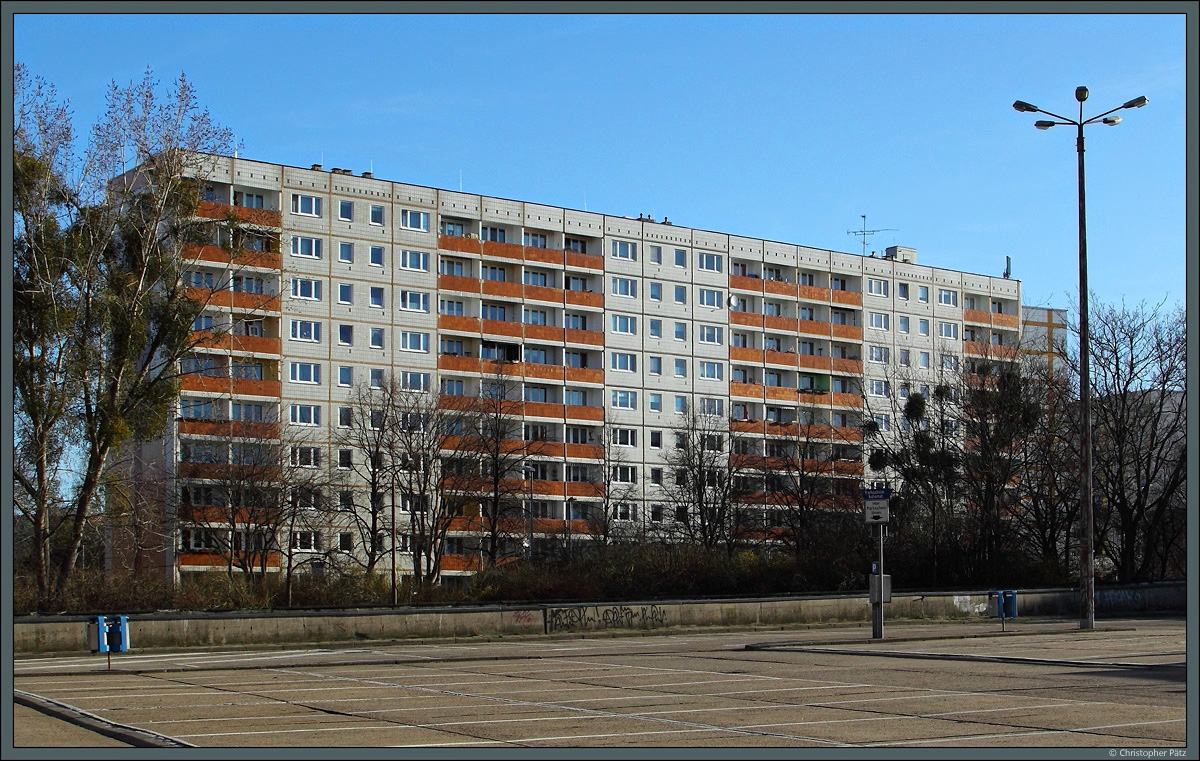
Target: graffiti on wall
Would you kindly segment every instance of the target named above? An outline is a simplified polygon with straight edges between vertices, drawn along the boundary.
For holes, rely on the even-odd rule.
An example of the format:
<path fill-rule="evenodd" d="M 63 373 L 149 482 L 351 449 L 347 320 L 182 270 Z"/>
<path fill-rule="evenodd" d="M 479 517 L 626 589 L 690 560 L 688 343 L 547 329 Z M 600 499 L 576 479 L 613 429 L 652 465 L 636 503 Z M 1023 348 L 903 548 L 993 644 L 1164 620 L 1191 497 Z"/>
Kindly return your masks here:
<path fill-rule="evenodd" d="M 666 610 L 657 604 L 637 606 L 614 605 L 610 606 L 593 606 L 546 609 L 546 632 L 584 629 L 608 629 L 612 628 L 641 629 L 656 628 L 666 625 Z"/>

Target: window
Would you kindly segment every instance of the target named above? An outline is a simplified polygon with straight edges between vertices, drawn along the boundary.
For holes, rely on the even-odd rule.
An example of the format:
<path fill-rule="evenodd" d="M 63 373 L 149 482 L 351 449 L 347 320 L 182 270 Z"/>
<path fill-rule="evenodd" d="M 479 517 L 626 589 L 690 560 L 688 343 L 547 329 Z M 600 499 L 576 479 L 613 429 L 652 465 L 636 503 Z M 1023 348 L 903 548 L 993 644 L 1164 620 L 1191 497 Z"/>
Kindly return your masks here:
<path fill-rule="evenodd" d="M 320 365 L 316 363 L 292 362 L 290 365 L 290 380 L 297 383 L 320 384 Z"/>
<path fill-rule="evenodd" d="M 291 449 L 291 463 L 293 466 L 313 468 L 320 467 L 320 455 L 321 451 L 319 447 L 307 446 L 293 446 Z"/>
<path fill-rule="evenodd" d="M 371 287 L 370 290 L 369 302 L 371 307 L 378 308 L 383 308 L 384 304 L 384 289 L 381 287 Z"/>
<path fill-rule="evenodd" d="M 886 280 L 870 278 L 868 278 L 867 283 L 868 288 L 867 289 L 868 294 L 887 297 L 888 293 L 888 284 Z"/>
<path fill-rule="evenodd" d="M 723 257 L 718 254 L 701 252 L 697 254 L 697 267 L 701 270 L 720 273 L 722 270 Z"/>
<path fill-rule="evenodd" d="M 650 448 L 658 449 L 662 447 L 662 432 L 659 430 L 652 430 L 650 433 Z"/>
<path fill-rule="evenodd" d="M 869 315 L 869 327 L 873 329 L 884 330 L 889 330 L 889 319 L 890 315 L 886 313 L 881 313 L 871 312 Z"/>
<path fill-rule="evenodd" d="M 523 277 L 523 283 L 527 285 L 544 287 L 548 287 L 548 278 L 546 272 L 525 271 Z"/>
<path fill-rule="evenodd" d="M 263 366 L 261 362 L 256 362 L 233 360 L 231 370 L 231 377 L 253 380 L 263 380 Z"/>
<path fill-rule="evenodd" d="M 320 424 L 320 415 L 321 409 L 319 405 L 297 404 L 292 404 L 290 410 L 290 419 L 292 424 L 303 425 L 316 426 Z"/>
<path fill-rule="evenodd" d="M 632 410 L 636 409 L 637 403 L 637 392 L 629 390 L 618 390 L 614 389 L 611 393 L 611 407 L 618 409 L 627 409 Z"/>
<path fill-rule="evenodd" d="M 708 306 L 719 309 L 725 303 L 721 299 L 722 294 L 719 290 L 715 290 L 708 288 L 700 288 L 700 306 Z"/>
<path fill-rule="evenodd" d="M 383 267 L 384 265 L 384 247 L 380 246 L 371 246 L 369 249 L 369 265 Z M 424 271 L 428 271 L 427 260 L 427 254 L 426 259 L 425 266 L 421 268 Z"/>
<path fill-rule="evenodd" d="M 653 338 L 661 338 L 662 332 L 662 321 L 657 319 L 651 319 L 649 322 L 649 335 Z"/>
<path fill-rule="evenodd" d="M 547 239 L 545 234 L 525 231 L 523 238 L 523 242 L 525 247 L 543 248 L 547 248 Z"/>
<path fill-rule="evenodd" d="M 586 253 L 587 247 L 585 240 L 571 237 L 565 237 L 564 244 L 564 250 L 580 253 Z"/>
<path fill-rule="evenodd" d="M 369 384 L 371 388 L 381 388 L 383 384 L 383 370 L 378 368 L 372 368 L 369 372 Z"/>
<path fill-rule="evenodd" d="M 401 331 L 401 349 L 406 351 L 429 353 L 429 333 L 412 331 Z"/>
<path fill-rule="evenodd" d="M 338 408 L 338 421 L 337 425 L 340 427 L 349 427 L 352 425 L 353 415 L 353 407 L 343 406 Z"/>
<path fill-rule="evenodd" d="M 687 300 L 687 290 L 685 286 L 677 285 L 674 288 L 674 302 L 678 304 L 685 304 Z"/>
<path fill-rule="evenodd" d="M 614 428 L 612 431 L 611 443 L 618 446 L 637 447 L 637 430 L 632 428 Z"/>
<path fill-rule="evenodd" d="M 617 352 L 611 353 L 611 369 L 618 371 L 631 372 L 635 372 L 637 368 L 635 354 L 631 353 Z"/>
<path fill-rule="evenodd" d="M 687 397 L 682 395 L 676 395 L 674 398 L 674 409 L 677 414 L 683 414 L 687 412 Z"/>
<path fill-rule="evenodd" d="M 369 342 L 371 348 L 384 348 L 384 328 L 374 327 L 370 329 Z"/>
<path fill-rule="evenodd" d="M 320 335 L 321 331 L 321 323 L 316 321 L 302 320 L 290 320 L 291 340 L 319 343 L 321 339 Z"/>
<path fill-rule="evenodd" d="M 686 323 L 680 322 L 674 322 L 674 339 L 680 341 L 685 341 L 687 336 L 687 327 Z"/>
<path fill-rule="evenodd" d="M 317 217 L 321 217 L 321 199 L 315 196 L 296 194 L 292 194 L 292 202 L 291 209 L 292 213 Z"/>
<path fill-rule="evenodd" d="M 234 191 L 233 196 L 233 205 L 244 208 L 263 209 L 265 200 L 263 194 L 255 194 L 242 191 Z"/>
<path fill-rule="evenodd" d="M 662 395 L 659 393 L 649 393 L 649 410 L 656 412 L 662 412 Z"/>
<path fill-rule="evenodd" d="M 929 299 L 929 288 L 926 286 L 918 286 L 918 302 L 923 303 L 928 303 Z"/>
<path fill-rule="evenodd" d="M 408 390 L 429 391 L 430 374 L 418 372 L 402 372 L 400 376 L 402 388 Z"/>
<path fill-rule="evenodd" d="M 898 316 L 898 331 L 903 334 L 909 333 L 910 325 L 910 318 L 907 316 Z"/>
<path fill-rule="evenodd" d="M 408 311 L 429 312 L 429 297 L 428 293 L 414 291 L 402 290 L 400 294 L 400 309 Z"/>
<path fill-rule="evenodd" d="M 485 265 L 481 267 L 481 280 L 487 280 L 497 282 L 507 282 L 507 273 L 504 267 Z"/>
<path fill-rule="evenodd" d="M 958 369 L 958 357 L 953 354 L 942 354 L 942 368 L 945 370 L 949 370 L 953 371 Z"/>
<path fill-rule="evenodd" d="M 721 345 L 723 342 L 723 327 L 712 325 L 699 325 L 697 328 L 697 339 L 700 343 Z"/>
<path fill-rule="evenodd" d="M 890 430 L 890 416 L 886 414 L 877 414 L 873 416 L 873 420 L 880 431 L 886 431 Z"/>
<path fill-rule="evenodd" d="M 649 366 L 648 370 L 651 375 L 661 375 L 662 371 L 662 358 L 657 356 L 651 356 L 649 359 Z"/>
<path fill-rule="evenodd" d="M 545 310 L 531 309 L 525 309 L 523 315 L 525 324 L 544 326 L 548 324 L 548 314 Z"/>
<path fill-rule="evenodd" d="M 908 300 L 909 298 L 909 285 L 906 283 L 897 283 L 897 296 L 899 299 Z"/>
<path fill-rule="evenodd" d="M 633 504 L 627 503 L 618 503 L 614 505 L 612 513 L 612 519 L 623 521 L 631 521 L 636 520 L 636 508 Z"/>
<path fill-rule="evenodd" d="M 372 204 L 370 208 L 370 224 L 381 226 L 384 224 L 384 206 Z M 426 219 L 425 227 L 420 229 L 428 230 L 428 220 Z"/>
<path fill-rule="evenodd" d="M 400 226 L 406 229 L 423 231 L 428 232 L 429 228 L 429 213 L 409 210 L 401 210 L 401 221 Z"/>
<path fill-rule="evenodd" d="M 481 227 L 480 236 L 482 240 L 502 243 L 506 242 L 506 232 L 504 229 L 485 225 Z"/>
<path fill-rule="evenodd" d="M 232 279 L 232 290 L 239 293 L 243 292 L 247 293 L 260 294 L 264 294 L 264 280 L 261 278 L 257 278 L 239 275 L 235 275 Z"/>
<path fill-rule="evenodd" d="M 351 469 L 353 466 L 353 450 L 349 449 L 339 449 L 338 454 L 338 469 Z"/>
<path fill-rule="evenodd" d="M 339 248 L 338 261 L 345 263 L 352 263 L 354 258 L 353 253 L 353 242 L 339 242 Z"/>
<path fill-rule="evenodd" d="M 701 361 L 699 364 L 699 377 L 703 379 L 718 380 L 723 380 L 723 363 L 707 361 Z"/>
<path fill-rule="evenodd" d="M 338 371 L 338 385 L 345 387 L 351 386 L 353 382 L 353 368 L 350 366 L 339 366 Z"/>
<path fill-rule="evenodd" d="M 192 326 L 192 330 L 197 331 L 212 331 L 214 320 L 213 316 L 205 315 L 201 315 L 194 319 Z"/>
<path fill-rule="evenodd" d="M 261 337 L 265 335 L 264 330 L 264 321 L 260 319 L 237 319 L 233 326 L 233 331 L 235 335 L 253 336 Z"/>
<path fill-rule="evenodd" d="M 649 247 L 650 262 L 656 264 L 661 264 L 662 260 L 662 250 L 661 246 L 653 245 Z"/>
<path fill-rule="evenodd" d="M 504 305 L 485 303 L 481 305 L 481 318 L 485 320 L 503 321 L 507 321 L 507 311 Z"/>
<path fill-rule="evenodd" d="M 868 352 L 868 359 L 872 362 L 886 363 L 889 359 L 889 351 L 888 347 L 880 346 L 870 346 Z"/>
<path fill-rule="evenodd" d="M 613 314 L 611 320 L 611 332 L 615 334 L 619 334 L 636 335 L 636 317 L 633 316 Z"/>
<path fill-rule="evenodd" d="M 686 377 L 687 373 L 687 359 L 674 359 L 674 373 L 675 377 Z"/>
<path fill-rule="evenodd" d="M 636 253 L 637 244 L 632 242 L 618 241 L 612 241 L 612 258 L 623 259 L 635 262 L 637 258 Z"/>
<path fill-rule="evenodd" d="M 464 313 L 464 303 L 461 301 L 447 300 L 443 299 L 439 301 L 439 314 L 446 315 L 462 316 Z"/>
<path fill-rule="evenodd" d="M 939 322 L 939 335 L 941 338 L 952 339 L 958 339 L 958 324 L 951 322 Z"/>
<path fill-rule="evenodd" d="M 869 394 L 875 396 L 888 396 L 888 381 L 884 380 L 872 379 L 869 383 Z"/>
<path fill-rule="evenodd" d="M 183 399 L 180 402 L 180 414 L 182 418 L 189 420 L 200 420 L 213 418 L 213 404 L 211 400 Z"/>
<path fill-rule="evenodd" d="M 662 288 L 661 283 L 651 281 L 649 289 L 649 298 L 654 301 L 661 301 L 662 297 Z"/>
<path fill-rule="evenodd" d="M 564 404 L 571 406 L 586 406 L 587 400 L 587 395 L 586 391 L 578 389 L 566 389 L 564 393 Z"/>
<path fill-rule="evenodd" d="M 636 467 L 629 465 L 617 465 L 612 467 L 612 480 L 619 483 L 636 483 L 637 479 L 636 474 Z"/>
<path fill-rule="evenodd" d="M 442 379 L 440 383 L 440 392 L 445 395 L 452 396 L 465 396 L 465 391 L 464 382 L 461 380 Z"/>
<path fill-rule="evenodd" d="M 846 278 L 840 277 L 831 277 L 831 290 L 844 291 L 848 290 Z"/>
<path fill-rule="evenodd" d="M 183 284 L 188 287 L 213 289 L 215 285 L 214 274 L 210 272 L 189 271 L 184 273 L 181 279 Z"/>
<path fill-rule="evenodd" d="M 919 335 L 925 336 L 929 335 L 929 319 L 919 319 L 918 324 L 918 331 Z"/>
<path fill-rule="evenodd" d="M 338 219 L 344 221 L 353 221 L 353 201 L 341 200 L 339 203 L 339 214 Z"/>
<path fill-rule="evenodd" d="M 637 297 L 636 281 L 634 279 L 613 277 L 611 281 L 611 294 L 616 295 L 630 297 Z"/>
<path fill-rule="evenodd" d="M 339 284 L 338 297 L 338 303 L 343 304 L 353 304 L 353 285 L 344 283 Z"/>
<path fill-rule="evenodd" d="M 587 321 L 585 315 L 568 313 L 564 317 L 564 325 L 567 329 L 578 330 L 587 330 Z"/>
<path fill-rule="evenodd" d="M 958 306 L 958 292 L 954 290 L 944 289 L 939 289 L 938 294 L 938 300 L 939 304 L 951 306 Z"/>
<path fill-rule="evenodd" d="M 353 325 L 338 325 L 339 330 L 338 334 L 339 338 L 339 345 L 353 345 Z"/>
<path fill-rule="evenodd" d="M 320 280 L 301 278 L 292 278 L 292 298 L 320 301 L 321 299 L 322 284 Z"/>
<path fill-rule="evenodd" d="M 764 315 L 777 317 L 782 316 L 783 308 L 781 303 L 774 301 L 767 301 L 764 305 Z"/>
<path fill-rule="evenodd" d="M 906 349 L 900 349 L 899 352 L 899 365 L 906 367 L 910 366 L 910 350 Z"/>
<path fill-rule="evenodd" d="M 927 369 L 930 367 L 930 352 L 920 352 L 919 359 L 919 367 Z"/>
<path fill-rule="evenodd" d="M 724 399 L 715 397 L 701 397 L 700 402 L 700 410 L 701 414 L 713 416 L 724 416 Z"/>

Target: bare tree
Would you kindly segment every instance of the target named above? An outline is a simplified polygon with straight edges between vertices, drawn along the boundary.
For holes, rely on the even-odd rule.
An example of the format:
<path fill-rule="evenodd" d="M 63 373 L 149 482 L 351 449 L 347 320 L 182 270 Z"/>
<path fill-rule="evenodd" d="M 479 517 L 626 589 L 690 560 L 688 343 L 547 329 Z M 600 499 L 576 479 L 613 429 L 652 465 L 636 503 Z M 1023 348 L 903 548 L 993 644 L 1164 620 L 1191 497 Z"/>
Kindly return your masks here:
<path fill-rule="evenodd" d="M 727 418 L 722 415 L 709 414 L 693 408 L 686 415 L 682 424 L 670 431 L 671 439 L 666 457 L 670 474 L 665 484 L 665 497 L 674 510 L 674 518 L 686 540 L 707 550 L 722 548 L 731 556 L 739 538 L 736 520 L 740 494 L 736 477 L 739 471 L 730 455 L 731 435 Z"/>
<path fill-rule="evenodd" d="M 1184 399 L 1186 376 L 1186 334 L 1183 308 L 1144 305 L 1116 307 L 1098 304 L 1093 308 L 1090 329 L 1095 494 L 1098 498 L 1095 512 L 1097 551 L 1112 561 L 1117 579 L 1124 583 L 1160 579 L 1169 566 L 1168 557 L 1179 556 L 1183 535 L 1182 496 L 1186 489 L 1186 406 Z M 1077 357 L 1067 355 L 1074 369 Z"/>
<path fill-rule="evenodd" d="M 15 69 L 14 187 L 18 220 L 14 227 L 17 357 L 15 382 L 22 425 L 29 424 L 14 474 L 24 493 L 17 507 L 33 526 L 40 605 L 47 605 L 71 575 L 86 525 L 93 515 L 111 453 L 127 441 L 154 436 L 162 430 L 176 394 L 176 363 L 195 343 L 189 327 L 203 307 L 182 283 L 183 246 L 207 239 L 209 224 L 194 217 L 200 198 L 194 177 L 203 173 L 203 164 L 230 147 L 231 132 L 216 126 L 198 104 L 192 86 L 181 76 L 171 94 L 161 94 L 151 75 L 127 87 L 110 86 L 107 113 L 93 128 L 92 140 L 81 162 L 75 155 L 74 137 L 53 89 L 19 65 Z M 68 457 L 68 449 L 76 449 L 81 468 L 67 487 L 53 461 Z M 62 521 L 67 535 L 52 572 L 48 546 L 55 521 Z"/>

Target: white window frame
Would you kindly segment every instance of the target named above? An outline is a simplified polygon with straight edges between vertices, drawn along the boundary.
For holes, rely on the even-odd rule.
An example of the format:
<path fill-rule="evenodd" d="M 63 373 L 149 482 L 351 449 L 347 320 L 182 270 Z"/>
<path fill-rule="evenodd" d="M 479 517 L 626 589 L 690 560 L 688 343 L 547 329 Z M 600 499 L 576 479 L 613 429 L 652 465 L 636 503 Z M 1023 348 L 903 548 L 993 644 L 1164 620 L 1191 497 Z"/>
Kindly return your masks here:
<path fill-rule="evenodd" d="M 401 269 L 425 272 L 429 272 L 429 253 L 421 251 L 402 249 L 401 254 Z"/>
<path fill-rule="evenodd" d="M 291 193 L 291 213 L 303 216 L 309 216 L 318 218 L 322 216 L 322 199 L 318 196 L 313 196 L 305 194 Z"/>
<path fill-rule="evenodd" d="M 291 255 L 304 258 L 317 259 L 322 259 L 322 239 L 305 236 L 292 236 Z M 308 244 L 308 252 L 305 251 L 305 244 Z"/>
<path fill-rule="evenodd" d="M 723 270 L 723 255 L 710 252 L 697 252 L 697 270 L 721 273 Z"/>
<path fill-rule="evenodd" d="M 723 309 L 723 292 L 719 290 L 700 288 L 698 296 L 698 305 L 716 309 Z"/>
<path fill-rule="evenodd" d="M 958 306 L 958 291 L 950 289 L 939 289 L 938 294 L 938 303 L 941 305 L 956 307 Z"/>
<path fill-rule="evenodd" d="M 322 301 L 322 281 L 314 278 L 298 278 L 292 277 L 292 298 L 313 301 Z M 309 292 L 305 296 L 305 290 Z"/>
<path fill-rule="evenodd" d="M 316 426 L 320 426 L 321 410 L 321 406 L 314 404 L 292 404 L 290 407 L 290 421 L 292 425 Z"/>
<path fill-rule="evenodd" d="M 637 410 L 637 391 L 625 389 L 612 389 L 610 406 L 614 409 L 618 409 Z"/>
<path fill-rule="evenodd" d="M 289 381 L 293 383 L 297 383 L 309 385 L 320 385 L 321 364 L 313 362 L 290 362 L 289 373 Z"/>
<path fill-rule="evenodd" d="M 874 312 L 868 312 L 869 328 L 877 330 L 886 331 L 890 330 L 890 316 L 888 313 Z"/>
<path fill-rule="evenodd" d="M 383 205 L 373 204 L 370 207 L 369 224 L 376 226 L 382 226 L 385 224 L 384 220 L 385 208 Z M 378 221 L 376 220 L 376 216 L 378 216 Z"/>
<path fill-rule="evenodd" d="M 884 297 L 888 296 L 888 281 L 882 279 L 872 278 L 867 278 L 867 291 L 869 295 Z"/>
<path fill-rule="evenodd" d="M 429 232 L 430 213 L 416 210 L 402 209 L 400 227 L 404 229 Z"/>
<path fill-rule="evenodd" d="M 697 326 L 697 343 L 715 345 L 723 345 L 724 337 L 724 330 L 723 326 L 701 324 Z"/>
<path fill-rule="evenodd" d="M 615 371 L 622 372 L 637 372 L 637 354 L 628 352 L 612 352 L 610 355 L 610 368 Z"/>
<path fill-rule="evenodd" d="M 611 295 L 632 298 L 637 298 L 637 280 L 632 278 L 616 277 L 611 277 Z"/>
<path fill-rule="evenodd" d="M 637 261 L 637 242 L 614 240 L 611 243 L 611 257 L 615 259 L 620 259 L 630 261 Z"/>
<path fill-rule="evenodd" d="M 290 321 L 290 340 L 314 343 L 321 343 L 321 322 L 313 320 L 302 320 L 294 319 Z"/>
<path fill-rule="evenodd" d="M 426 332 L 414 331 L 401 331 L 401 350 L 405 351 L 423 353 L 429 353 L 429 348 L 430 334 Z"/>
<path fill-rule="evenodd" d="M 612 314 L 610 323 L 611 329 L 611 333 L 622 335 L 636 335 L 637 331 L 637 317 L 632 315 Z"/>

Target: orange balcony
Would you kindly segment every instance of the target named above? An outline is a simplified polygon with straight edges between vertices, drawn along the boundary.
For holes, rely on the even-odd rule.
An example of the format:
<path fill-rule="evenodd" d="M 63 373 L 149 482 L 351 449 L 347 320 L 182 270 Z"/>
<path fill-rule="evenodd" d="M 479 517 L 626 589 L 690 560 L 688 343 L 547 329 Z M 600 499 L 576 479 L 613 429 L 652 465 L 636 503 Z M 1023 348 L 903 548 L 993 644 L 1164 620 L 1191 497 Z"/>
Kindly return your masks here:
<path fill-rule="evenodd" d="M 232 265 L 236 267 L 256 267 L 280 271 L 282 260 L 279 253 L 242 250 L 228 251 L 218 246 L 212 245 L 199 246 L 188 244 L 183 247 L 183 256 L 188 260 L 228 265 Z"/>
<path fill-rule="evenodd" d="M 585 306 L 603 308 L 604 299 L 603 294 L 593 293 L 590 291 L 564 291 L 565 303 L 569 305 L 580 306 Z"/>
<path fill-rule="evenodd" d="M 764 290 L 766 293 L 786 296 L 794 299 L 796 297 L 797 287 L 795 283 L 766 279 L 763 280 Z"/>
<path fill-rule="evenodd" d="M 520 338 L 522 335 L 522 324 L 517 322 L 484 319 L 480 321 L 482 329 L 482 333 L 486 334 L 499 335 Z"/>
<path fill-rule="evenodd" d="M 837 392 L 830 393 L 830 399 L 832 406 L 839 407 L 849 407 L 861 409 L 862 405 L 862 399 L 861 395 L 857 394 Z"/>
<path fill-rule="evenodd" d="M 281 227 L 281 212 L 262 209 L 253 209 L 206 201 L 202 201 L 196 213 L 198 217 L 209 219 L 217 219 L 221 220 L 231 218 L 243 223 L 277 228 Z"/>
<path fill-rule="evenodd" d="M 443 354 L 438 356 L 438 369 L 455 372 L 466 372 L 477 373 L 481 372 L 480 360 L 476 358 Z"/>
<path fill-rule="evenodd" d="M 799 319 L 797 325 L 798 332 L 806 334 L 815 335 L 823 337 L 829 337 L 831 333 L 830 328 L 830 323 L 805 319 Z"/>
<path fill-rule="evenodd" d="M 604 346 L 604 333 L 601 331 L 587 330 L 565 329 L 565 342 L 568 344 L 584 344 L 596 346 Z"/>
<path fill-rule="evenodd" d="M 603 489 L 601 485 L 588 482 L 565 482 L 565 494 L 569 497 L 590 497 L 597 498 L 603 496 Z"/>
<path fill-rule="evenodd" d="M 565 446 L 565 456 L 569 458 L 600 460 L 604 458 L 604 446 L 598 445 L 567 443 Z"/>
<path fill-rule="evenodd" d="M 754 278 L 742 275 L 729 275 L 729 288 L 761 293 L 763 289 L 763 280 L 760 278 Z"/>
<path fill-rule="evenodd" d="M 215 394 L 230 394 L 246 396 L 258 396 L 278 398 L 281 394 L 281 383 L 277 380 L 254 380 L 238 378 L 220 377 L 188 374 L 181 376 L 181 390 Z"/>
<path fill-rule="evenodd" d="M 764 434 L 764 421 L 760 420 L 739 420 L 731 419 L 730 424 L 730 430 L 735 433 Z"/>
<path fill-rule="evenodd" d="M 438 318 L 438 329 L 444 331 L 451 331 L 472 333 L 476 335 L 480 333 L 481 326 L 478 318 L 453 315 L 440 315 Z"/>
<path fill-rule="evenodd" d="M 604 381 L 604 371 L 599 368 L 583 368 L 567 367 L 565 375 L 567 382 L 574 382 L 593 383 L 602 384 Z"/>
<path fill-rule="evenodd" d="M 861 360 L 845 359 L 831 359 L 831 371 L 835 373 L 849 375 L 861 375 L 863 367 Z"/>
<path fill-rule="evenodd" d="M 563 296 L 564 292 L 560 289 L 552 288 L 543 286 L 525 285 L 523 293 L 525 299 L 560 304 L 563 302 Z"/>
<path fill-rule="evenodd" d="M 482 293 L 486 295 L 516 300 L 521 300 L 522 296 L 522 288 L 520 284 L 505 281 L 481 280 Z"/>
<path fill-rule="evenodd" d="M 439 290 L 464 292 L 469 293 L 480 293 L 480 281 L 468 277 L 452 275 L 439 275 L 438 280 L 438 286 Z"/>
<path fill-rule="evenodd" d="M 1015 329 L 1019 328 L 1019 316 L 994 313 L 991 313 L 991 324 L 994 326 Z"/>
<path fill-rule="evenodd" d="M 535 325 L 525 324 L 524 331 L 525 338 L 537 341 L 563 342 L 563 328 L 552 326 Z"/>
<path fill-rule="evenodd" d="M 474 572 L 482 570 L 483 565 L 482 558 L 478 555 L 469 555 L 443 554 L 440 559 L 439 564 L 439 569 L 443 572 Z"/>
<path fill-rule="evenodd" d="M 523 246 L 516 244 L 504 243 L 492 241 L 483 241 L 483 254 L 487 256 L 520 260 L 524 259 Z"/>
<path fill-rule="evenodd" d="M 755 313 L 747 312 L 730 311 L 729 317 L 731 324 L 748 326 L 761 328 L 763 324 L 763 316 Z"/>
<path fill-rule="evenodd" d="M 572 267 L 599 271 L 603 271 L 604 267 L 604 261 L 602 256 L 582 253 L 573 251 L 565 251 L 565 263 L 567 267 Z"/>
<path fill-rule="evenodd" d="M 563 366 L 528 363 L 524 363 L 524 376 L 528 378 L 545 379 L 549 380 L 562 381 L 564 374 L 564 370 Z"/>
<path fill-rule="evenodd" d="M 729 357 L 731 361 L 754 363 L 762 362 L 763 354 L 762 350 L 743 347 L 735 347 L 731 346 L 729 349 Z"/>
<path fill-rule="evenodd" d="M 861 477 L 864 471 L 864 467 L 862 462 L 845 461 L 836 461 L 832 463 L 832 472 L 836 475 Z"/>
<path fill-rule="evenodd" d="M 215 551 L 181 551 L 178 555 L 178 564 L 182 567 L 203 567 L 222 568 L 226 567 L 228 562 L 227 555 L 222 552 Z M 265 564 L 267 568 L 281 568 L 281 554 L 277 552 L 271 552 L 267 555 Z M 262 557 L 257 552 L 251 559 L 256 567 L 262 567 Z"/>
<path fill-rule="evenodd" d="M 760 400 L 764 397 L 764 386 L 760 384 L 746 383 L 731 381 L 729 385 L 730 396 L 749 398 Z"/>
<path fill-rule="evenodd" d="M 460 236 L 443 235 L 439 235 L 438 244 L 439 249 L 464 253 L 479 254 L 481 251 L 481 241 L 476 238 L 468 238 Z"/>
<path fill-rule="evenodd" d="M 800 368 L 806 369 L 817 370 L 823 372 L 829 372 L 831 364 L 830 358 L 824 356 L 800 354 L 798 358 L 798 364 Z"/>
<path fill-rule="evenodd" d="M 277 295 L 229 291 L 230 307 L 236 311 L 257 313 L 262 312 L 280 312 L 281 297 Z"/>
<path fill-rule="evenodd" d="M 842 426 L 844 427 L 831 427 L 831 437 L 838 441 L 849 442 L 861 442 L 863 438 L 862 429 L 855 427 Z"/>
<path fill-rule="evenodd" d="M 988 356 L 988 345 L 982 342 L 963 340 L 963 353 L 978 356 Z"/>
<path fill-rule="evenodd" d="M 273 355 L 278 356 L 281 352 L 281 339 L 277 337 L 251 336 L 228 333 L 215 334 L 203 331 L 193 331 L 192 335 L 195 342 L 195 347 L 201 349 L 219 349 L 245 353 Z"/>
<path fill-rule="evenodd" d="M 530 402 L 528 401 L 524 403 L 524 415 L 528 417 L 543 417 L 561 419 L 563 416 L 563 405 L 558 403 L 536 402 Z"/>
<path fill-rule="evenodd" d="M 830 292 L 828 289 L 807 285 L 797 285 L 797 297 L 803 300 L 827 303 L 830 301 Z"/>
<path fill-rule="evenodd" d="M 795 401 L 797 398 L 797 389 L 788 387 L 765 386 L 766 398 L 772 400 Z"/>
<path fill-rule="evenodd" d="M 800 435 L 800 427 L 798 423 L 784 423 L 768 421 L 765 430 L 766 436 L 783 437 L 794 439 Z"/>
<path fill-rule="evenodd" d="M 963 316 L 964 322 L 986 325 L 991 325 L 990 316 L 988 312 L 980 310 L 963 308 Z"/>
<path fill-rule="evenodd" d="M 830 290 L 831 302 L 845 305 L 862 306 L 862 294 L 858 292 L 835 290 Z"/>
<path fill-rule="evenodd" d="M 564 444 L 560 442 L 536 439 L 526 441 L 528 454 L 532 456 L 551 458 L 558 460 L 564 458 Z M 550 493 L 561 493 L 561 489 L 559 491 Z"/>
<path fill-rule="evenodd" d="M 840 339 L 858 342 L 862 341 L 862 328 L 859 326 L 835 324 L 830 324 L 831 337 Z"/>
<path fill-rule="evenodd" d="M 533 261 L 554 264 L 562 264 L 565 253 L 561 250 L 536 247 L 524 247 L 524 259 L 528 261 Z"/>
<path fill-rule="evenodd" d="M 280 425 L 276 423 L 225 420 L 221 421 L 189 419 L 184 419 L 179 422 L 179 434 L 184 435 L 195 435 L 239 438 L 278 439 L 280 435 Z"/>
<path fill-rule="evenodd" d="M 768 364 L 780 365 L 795 368 L 797 363 L 797 356 L 795 352 L 786 352 L 770 350 L 763 351 L 763 361 Z"/>
<path fill-rule="evenodd" d="M 602 421 L 604 414 L 604 409 L 601 407 L 597 407 L 574 405 L 564 405 L 565 413 L 565 417 L 569 420 Z"/>
<path fill-rule="evenodd" d="M 772 330 L 783 331 L 789 333 L 795 333 L 797 324 L 796 318 L 776 316 L 766 316 L 764 315 L 762 319 L 764 328 Z"/>

